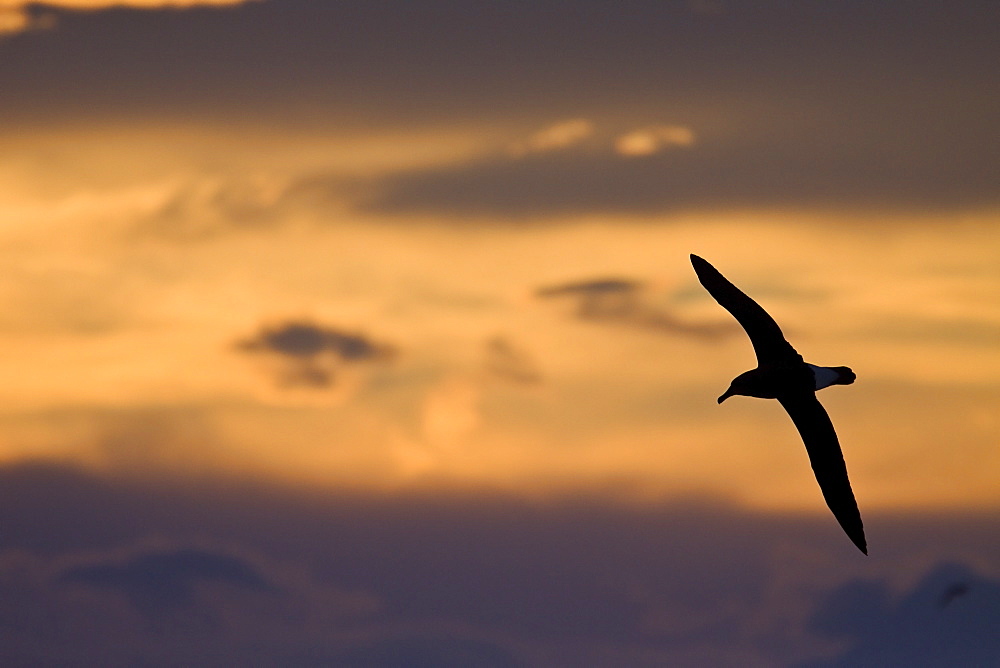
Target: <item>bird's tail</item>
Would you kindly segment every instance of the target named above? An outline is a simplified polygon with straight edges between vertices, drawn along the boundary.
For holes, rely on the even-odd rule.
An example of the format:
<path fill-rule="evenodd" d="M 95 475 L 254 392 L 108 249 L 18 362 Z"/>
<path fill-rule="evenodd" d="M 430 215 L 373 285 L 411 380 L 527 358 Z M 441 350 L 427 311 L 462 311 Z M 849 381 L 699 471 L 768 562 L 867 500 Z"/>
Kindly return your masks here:
<path fill-rule="evenodd" d="M 839 375 L 833 384 L 837 384 L 848 385 L 854 383 L 856 379 L 856 374 L 849 367 L 843 366 L 831 367 Z"/>

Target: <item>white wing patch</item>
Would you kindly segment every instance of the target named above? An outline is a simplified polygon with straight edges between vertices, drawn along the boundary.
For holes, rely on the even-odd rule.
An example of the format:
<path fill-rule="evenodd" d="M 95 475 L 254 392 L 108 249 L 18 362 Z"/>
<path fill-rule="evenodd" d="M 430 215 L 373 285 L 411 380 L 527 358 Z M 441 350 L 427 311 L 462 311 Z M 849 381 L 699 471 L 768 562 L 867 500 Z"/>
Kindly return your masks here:
<path fill-rule="evenodd" d="M 831 368 L 816 366 L 811 364 L 807 364 L 813 371 L 815 380 L 816 390 L 822 389 L 836 383 L 840 377 L 840 373 Z"/>

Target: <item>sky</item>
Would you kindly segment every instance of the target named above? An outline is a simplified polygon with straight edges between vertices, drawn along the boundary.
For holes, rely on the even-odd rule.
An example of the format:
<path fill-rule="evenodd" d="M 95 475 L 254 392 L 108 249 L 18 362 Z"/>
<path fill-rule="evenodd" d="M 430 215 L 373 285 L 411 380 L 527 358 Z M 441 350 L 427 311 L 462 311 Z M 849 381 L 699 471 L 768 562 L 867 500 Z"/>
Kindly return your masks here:
<path fill-rule="evenodd" d="M 7 665 L 641 666 L 963 665 L 1000 660 L 1000 205 L 995 156 L 1000 155 L 1000 9 L 982 2 L 540 2 L 522 3 L 254 0 L 0 2 L 0 480 L 0 659 Z M 809 363 L 851 366 L 858 382 L 819 395 L 837 428 L 872 555 L 859 554 L 825 507 L 795 428 L 777 403 L 741 397 L 716 404 L 731 379 L 756 364 L 747 337 L 697 282 L 687 256 L 698 253 L 765 307 Z"/>

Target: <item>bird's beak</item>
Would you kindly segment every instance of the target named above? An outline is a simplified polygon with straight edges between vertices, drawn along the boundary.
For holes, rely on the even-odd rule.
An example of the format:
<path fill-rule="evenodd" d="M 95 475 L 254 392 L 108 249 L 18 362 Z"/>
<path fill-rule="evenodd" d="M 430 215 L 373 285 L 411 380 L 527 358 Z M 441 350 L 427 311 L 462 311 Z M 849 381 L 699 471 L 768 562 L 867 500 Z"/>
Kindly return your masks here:
<path fill-rule="evenodd" d="M 726 399 L 732 396 L 733 396 L 733 391 L 732 393 L 731 389 L 727 389 L 727 391 L 717 399 L 718 404 L 719 404 L 723 403 Z"/>

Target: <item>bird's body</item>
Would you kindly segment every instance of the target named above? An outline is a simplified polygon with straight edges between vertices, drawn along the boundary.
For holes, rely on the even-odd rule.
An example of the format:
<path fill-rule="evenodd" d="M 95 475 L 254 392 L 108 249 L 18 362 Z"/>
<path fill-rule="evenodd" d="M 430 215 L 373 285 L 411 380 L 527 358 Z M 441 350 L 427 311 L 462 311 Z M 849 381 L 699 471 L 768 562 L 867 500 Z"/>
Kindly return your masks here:
<path fill-rule="evenodd" d="M 803 391 L 817 391 L 835 384 L 852 384 L 856 377 L 848 367 L 822 367 L 802 362 L 786 364 L 764 365 L 740 374 L 733 380 L 731 388 L 739 389 L 722 396 L 739 395 L 770 399 L 775 399 L 792 388 L 797 388 Z"/>
<path fill-rule="evenodd" d="M 847 367 L 824 367 L 808 364 L 785 339 L 776 322 L 755 302 L 726 279 L 710 263 L 695 255 L 691 255 L 692 264 L 703 287 L 728 311 L 734 316 L 748 334 L 758 359 L 758 366 L 737 376 L 723 395 L 717 399 L 720 404 L 729 397 L 739 395 L 778 400 L 788 413 L 803 439 L 814 472 L 826 502 L 846 533 L 860 550 L 868 554 L 861 517 L 851 488 L 839 443 L 831 421 L 815 395 L 816 391 L 837 384 L 852 384 L 856 375 Z"/>

